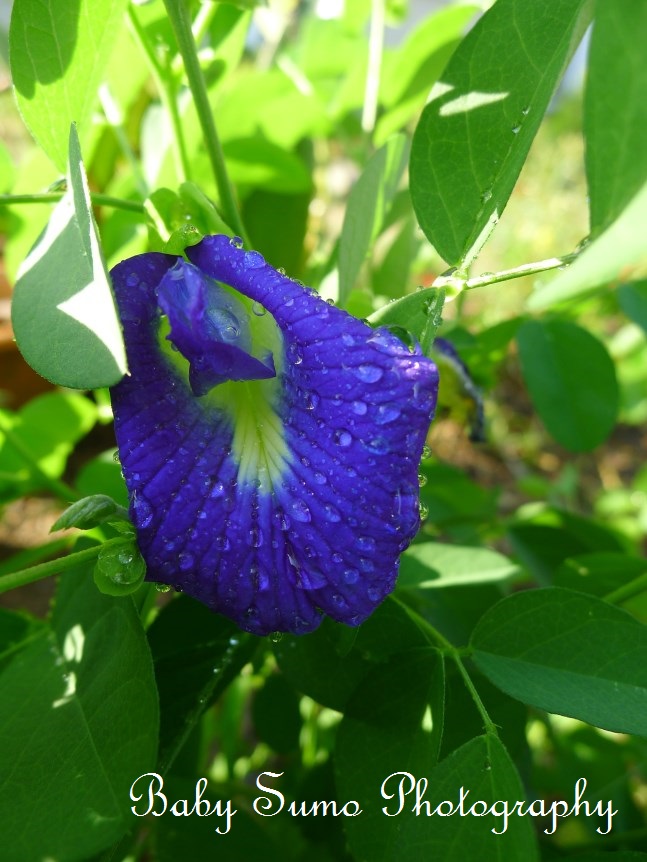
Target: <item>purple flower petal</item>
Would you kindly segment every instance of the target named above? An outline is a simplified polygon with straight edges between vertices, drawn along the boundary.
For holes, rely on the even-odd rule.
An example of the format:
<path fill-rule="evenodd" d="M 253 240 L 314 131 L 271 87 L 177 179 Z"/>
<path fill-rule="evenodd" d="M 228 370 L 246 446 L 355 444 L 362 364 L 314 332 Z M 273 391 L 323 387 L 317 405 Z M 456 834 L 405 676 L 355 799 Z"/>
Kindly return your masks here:
<path fill-rule="evenodd" d="M 261 635 L 277 630 L 301 633 L 315 629 L 323 613 L 354 626 L 363 621 L 395 586 L 399 556 L 419 528 L 417 471 L 424 441 L 435 406 L 439 378 L 434 364 L 417 350 L 413 353 L 387 330 L 374 330 L 271 268 L 258 253 L 238 249 L 227 237 L 214 236 L 187 250 L 191 261 L 203 275 L 172 257 L 150 253 L 122 262 L 112 272 L 123 324 L 131 374 L 113 389 L 116 434 L 140 548 L 148 564 L 147 579 L 174 585 L 236 621 L 242 628 Z M 211 333 L 198 306 L 229 310 L 239 321 L 241 306 L 210 302 L 211 279 L 235 289 L 248 310 L 249 336 L 243 336 L 240 347 L 249 358 L 271 349 L 277 376 L 259 380 L 236 360 L 231 367 L 238 376 L 197 398 L 187 381 L 195 363 L 194 348 L 207 354 L 211 337 L 222 346 L 222 331 Z M 161 306 L 168 314 L 177 353 L 163 349 Z M 182 271 L 189 288 L 181 287 L 175 300 L 165 281 L 173 271 Z"/>

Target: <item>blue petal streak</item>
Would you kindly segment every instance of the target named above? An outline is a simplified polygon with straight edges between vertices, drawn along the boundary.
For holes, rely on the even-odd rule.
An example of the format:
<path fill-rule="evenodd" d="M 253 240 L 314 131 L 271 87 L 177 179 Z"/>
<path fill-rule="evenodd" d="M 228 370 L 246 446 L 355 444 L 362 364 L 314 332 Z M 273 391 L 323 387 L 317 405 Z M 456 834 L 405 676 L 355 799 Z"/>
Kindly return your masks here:
<path fill-rule="evenodd" d="M 385 330 L 374 330 L 271 268 L 258 253 L 240 250 L 225 236 L 213 236 L 186 251 L 197 270 L 169 256 L 150 253 L 121 262 L 112 272 L 128 353 L 130 373 L 113 391 L 116 435 L 140 548 L 148 564 L 147 579 L 175 586 L 236 621 L 244 629 L 261 635 L 276 631 L 307 632 L 317 627 L 323 613 L 352 626 L 361 623 L 395 586 L 399 556 L 419 528 L 417 472 L 422 449 L 436 402 L 438 379 L 435 364 Z M 192 349 L 208 353 L 204 339 L 223 344 L 222 332 L 210 331 L 193 306 L 195 290 L 181 288 L 176 299 L 165 285 L 181 269 L 188 281 L 202 278 L 207 295 L 214 279 L 265 308 L 279 336 L 272 361 L 262 365 L 277 377 L 260 380 L 246 374 L 244 358 L 231 366 L 239 369 L 241 382 L 223 384 L 204 396 L 160 344 L 161 311 L 168 315 L 175 344 L 193 367 Z M 228 310 L 239 320 L 242 307 L 204 296 L 204 307 Z M 252 359 L 246 336 L 239 347 Z M 210 369 L 219 383 L 217 362 Z"/>

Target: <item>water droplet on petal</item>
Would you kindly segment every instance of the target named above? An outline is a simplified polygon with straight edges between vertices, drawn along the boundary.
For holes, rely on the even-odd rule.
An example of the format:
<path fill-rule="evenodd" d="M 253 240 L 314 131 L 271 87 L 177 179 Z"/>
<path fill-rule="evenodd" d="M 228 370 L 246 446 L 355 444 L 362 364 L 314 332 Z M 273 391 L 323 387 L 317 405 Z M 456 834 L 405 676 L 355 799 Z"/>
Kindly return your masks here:
<path fill-rule="evenodd" d="M 324 507 L 324 511 L 326 520 L 332 523 L 339 523 L 341 520 L 341 515 L 337 509 L 331 504 L 326 504 Z"/>
<path fill-rule="evenodd" d="M 382 598 L 380 589 L 376 587 L 368 587 L 367 594 L 370 601 L 375 602 L 379 601 Z"/>
<path fill-rule="evenodd" d="M 378 425 L 385 425 L 395 421 L 400 417 L 401 411 L 398 405 L 392 403 L 388 404 L 381 404 L 377 409 L 375 420 Z"/>
<path fill-rule="evenodd" d="M 422 501 L 420 501 L 419 506 L 419 513 L 421 521 L 426 520 L 429 515 L 429 509 L 427 505 Z"/>
<path fill-rule="evenodd" d="M 258 252 L 254 251 L 247 251 L 244 255 L 244 263 L 247 268 L 255 269 L 263 267 L 265 264 L 265 260 L 263 256 Z"/>
<path fill-rule="evenodd" d="M 248 542 L 250 546 L 256 548 L 261 547 L 263 541 L 263 537 L 262 532 L 259 527 L 254 527 L 249 531 L 248 538 Z"/>
<path fill-rule="evenodd" d="M 373 383 L 379 381 L 384 375 L 383 369 L 376 365 L 370 364 L 362 364 L 349 370 L 361 381 L 367 383 Z"/>
<path fill-rule="evenodd" d="M 215 542 L 216 548 L 221 551 L 226 551 L 229 549 L 230 545 L 229 539 L 225 536 L 217 536 Z"/>
<path fill-rule="evenodd" d="M 291 505 L 291 513 L 295 520 L 302 523 L 307 523 L 311 521 L 311 513 L 306 503 L 301 500 L 294 500 Z"/>
<path fill-rule="evenodd" d="M 357 546 L 360 551 L 370 553 L 376 550 L 376 543 L 374 538 L 370 536 L 360 536 L 357 540 Z"/>
<path fill-rule="evenodd" d="M 188 552 L 183 552 L 179 554 L 178 561 L 179 567 L 181 571 L 187 571 L 193 567 L 194 563 L 194 558 L 192 554 Z"/>
<path fill-rule="evenodd" d="M 252 311 L 255 315 L 260 317 L 265 315 L 267 310 L 260 302 L 254 301 L 252 305 Z"/>
<path fill-rule="evenodd" d="M 418 483 L 419 487 L 424 487 L 427 483 L 427 479 L 426 475 L 422 473 L 418 473 Z"/>
<path fill-rule="evenodd" d="M 320 485 L 323 485 L 327 483 L 327 479 L 325 475 L 318 471 L 313 474 L 313 477 L 316 483 Z"/>
<path fill-rule="evenodd" d="M 116 451 L 113 454 L 112 459 L 115 463 L 119 464 L 120 462 L 120 458 L 118 450 L 114 450 Z"/>
<path fill-rule="evenodd" d="M 238 236 L 235 236 L 230 239 L 230 245 L 234 247 L 239 249 L 243 247 L 243 242 L 242 238 Z"/>
<path fill-rule="evenodd" d="M 345 346 L 350 347 L 355 345 L 356 341 L 355 337 L 349 333 L 344 332 L 341 337 L 342 342 Z"/>
<path fill-rule="evenodd" d="M 331 558 L 334 563 L 338 564 L 342 562 L 343 562 L 343 555 L 338 552 L 334 552 Z"/>
<path fill-rule="evenodd" d="M 352 442 L 353 438 L 349 431 L 345 429 L 338 429 L 333 435 L 335 443 L 336 443 L 340 446 L 345 448 L 350 446 Z"/>
<path fill-rule="evenodd" d="M 388 439 L 382 436 L 378 436 L 367 441 L 364 445 L 371 452 L 378 454 L 387 454 L 391 449 L 391 445 Z"/>
<path fill-rule="evenodd" d="M 352 403 L 352 408 L 354 413 L 361 416 L 366 414 L 368 408 L 365 402 L 357 400 Z"/>
<path fill-rule="evenodd" d="M 360 576 L 358 570 L 353 568 L 349 568 L 344 571 L 343 576 L 344 582 L 349 585 L 352 585 L 358 582 Z"/>
<path fill-rule="evenodd" d="M 429 459 L 431 456 L 431 450 L 429 446 L 425 444 L 422 449 L 421 459 L 424 460 Z"/>
<path fill-rule="evenodd" d="M 153 519 L 153 512 L 151 506 L 145 499 L 139 497 L 134 500 L 133 505 L 134 517 L 136 525 L 139 529 L 144 529 L 150 525 Z"/>
<path fill-rule="evenodd" d="M 303 360 L 303 355 L 301 350 L 298 344 L 292 342 L 288 347 L 287 352 L 288 358 L 292 364 L 297 365 L 301 364 Z"/>

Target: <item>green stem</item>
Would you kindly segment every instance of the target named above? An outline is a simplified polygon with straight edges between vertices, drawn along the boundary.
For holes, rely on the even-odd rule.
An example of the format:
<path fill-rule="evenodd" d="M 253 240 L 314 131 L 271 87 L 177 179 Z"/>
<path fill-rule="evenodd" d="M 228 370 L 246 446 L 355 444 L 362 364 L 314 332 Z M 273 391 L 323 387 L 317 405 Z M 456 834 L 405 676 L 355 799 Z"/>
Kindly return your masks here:
<path fill-rule="evenodd" d="M 526 276 L 564 267 L 573 262 L 578 255 L 578 251 L 563 256 L 551 258 L 526 264 L 503 271 L 486 273 L 472 278 L 466 276 L 464 269 L 451 270 L 446 274 L 440 275 L 433 283 L 434 288 L 446 288 L 448 298 L 455 298 L 465 291 Z"/>
<path fill-rule="evenodd" d="M 482 719 L 487 734 L 498 737 L 498 729 L 490 717 L 467 670 L 464 665 L 462 651 L 445 638 L 442 634 L 423 617 L 396 596 L 391 595 L 390 599 L 402 608 L 431 644 L 437 647 L 455 663 Z"/>
<path fill-rule="evenodd" d="M 385 0 L 372 0 L 372 7 L 369 36 L 367 74 L 361 123 L 363 131 L 370 133 L 374 130 L 376 121 L 379 96 L 380 78 L 384 41 L 385 19 Z"/>
<path fill-rule="evenodd" d="M 0 195 L 0 206 L 5 205 L 38 204 L 52 204 L 57 202 L 64 196 L 65 192 L 51 192 L 32 194 L 17 194 L 19 195 L 6 194 Z M 92 204 L 99 206 L 105 206 L 140 213 L 144 212 L 143 203 L 117 198 L 103 194 L 91 193 Z"/>
<path fill-rule="evenodd" d="M 120 148 L 129 166 L 140 196 L 144 199 L 148 197 L 149 191 L 139 162 L 130 144 L 123 122 L 123 117 L 121 109 L 113 97 L 107 85 L 103 84 L 99 89 L 99 98 L 103 112 L 117 139 Z"/>
<path fill-rule="evenodd" d="M 183 182 L 191 178 L 190 162 L 184 136 L 178 104 L 176 88 L 170 77 L 171 70 L 165 71 L 148 39 L 135 11 L 134 5 L 130 5 L 128 9 L 128 21 L 133 35 L 146 58 L 162 104 L 166 111 L 172 127 L 173 151 L 176 170 L 179 182 Z"/>
<path fill-rule="evenodd" d="M 80 564 L 96 558 L 101 550 L 106 547 L 132 543 L 132 538 L 118 537 L 95 546 L 69 555 L 65 557 L 39 564 L 25 569 L 10 573 L 0 577 L 0 595 L 11 590 L 61 573 Z"/>
<path fill-rule="evenodd" d="M 58 497 L 68 503 L 77 500 L 79 496 L 75 490 L 64 482 L 49 475 L 41 468 L 35 456 L 14 431 L 7 418 L 0 412 L 0 434 L 4 436 L 7 442 L 27 463 L 32 471 L 46 488 L 50 490 Z"/>
<path fill-rule="evenodd" d="M 607 594 L 603 597 L 604 601 L 614 604 L 618 604 L 636 596 L 647 590 L 647 573 L 644 573 L 628 583 Z"/>
<path fill-rule="evenodd" d="M 185 71 L 203 133 L 206 147 L 219 193 L 221 211 L 225 220 L 243 239 L 249 247 L 249 242 L 236 203 L 233 186 L 228 175 L 221 143 L 218 136 L 209 101 L 205 82 L 200 65 L 185 0 L 164 0 L 166 10 L 177 40 L 178 46 L 184 62 Z"/>

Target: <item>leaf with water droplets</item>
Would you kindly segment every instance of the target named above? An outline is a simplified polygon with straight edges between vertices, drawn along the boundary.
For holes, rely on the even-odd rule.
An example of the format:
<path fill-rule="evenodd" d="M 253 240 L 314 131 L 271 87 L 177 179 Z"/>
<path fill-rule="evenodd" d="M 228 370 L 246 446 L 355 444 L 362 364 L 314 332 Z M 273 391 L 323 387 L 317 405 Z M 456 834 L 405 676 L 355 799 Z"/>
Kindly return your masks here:
<path fill-rule="evenodd" d="M 412 203 L 422 229 L 441 256 L 453 265 L 466 265 L 474 259 L 504 209 L 544 113 L 563 72 L 589 21 L 588 0 L 554 0 L 549 4 L 529 3 L 525 0 L 498 0 L 480 19 L 455 52 L 440 80 L 435 86 L 414 135 L 410 165 Z"/>

